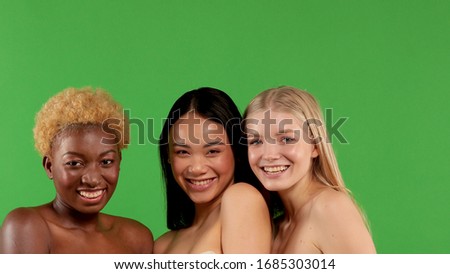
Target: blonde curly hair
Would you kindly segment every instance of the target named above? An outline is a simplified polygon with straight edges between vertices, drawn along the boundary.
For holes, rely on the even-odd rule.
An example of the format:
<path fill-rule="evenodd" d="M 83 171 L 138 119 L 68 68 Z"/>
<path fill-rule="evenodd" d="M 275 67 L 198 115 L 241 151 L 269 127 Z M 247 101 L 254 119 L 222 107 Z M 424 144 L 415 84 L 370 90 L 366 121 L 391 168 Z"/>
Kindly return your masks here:
<path fill-rule="evenodd" d="M 126 148 L 129 143 L 129 138 L 128 121 L 124 116 L 122 106 L 114 100 L 110 94 L 101 89 L 93 89 L 89 87 L 78 89 L 71 87 L 64 90 L 52 97 L 45 103 L 40 111 L 36 114 L 35 121 L 35 126 L 33 130 L 36 150 L 43 156 L 50 155 L 53 143 L 56 137 L 66 129 L 72 126 L 98 126 L 109 129 L 107 132 L 112 134 L 115 133 L 118 147 L 119 150 Z"/>

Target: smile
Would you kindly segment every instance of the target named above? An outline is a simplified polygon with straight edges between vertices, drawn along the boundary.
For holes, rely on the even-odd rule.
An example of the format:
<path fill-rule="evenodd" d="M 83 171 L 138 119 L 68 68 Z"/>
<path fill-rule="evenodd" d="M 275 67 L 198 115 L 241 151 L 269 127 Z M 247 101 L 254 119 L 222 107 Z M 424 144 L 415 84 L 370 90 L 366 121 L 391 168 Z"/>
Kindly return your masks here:
<path fill-rule="evenodd" d="M 191 179 L 187 180 L 192 184 L 198 186 L 203 186 L 208 184 L 212 182 L 215 179 L 211 178 L 213 179 L 196 180 Z"/>
<path fill-rule="evenodd" d="M 283 172 L 289 168 L 289 166 L 264 166 L 266 167 L 262 167 L 263 171 L 269 174 L 278 174 Z"/>
<path fill-rule="evenodd" d="M 99 197 L 103 194 L 104 190 L 98 190 L 96 191 L 79 191 L 80 196 L 81 196 L 88 199 L 95 199 Z"/>

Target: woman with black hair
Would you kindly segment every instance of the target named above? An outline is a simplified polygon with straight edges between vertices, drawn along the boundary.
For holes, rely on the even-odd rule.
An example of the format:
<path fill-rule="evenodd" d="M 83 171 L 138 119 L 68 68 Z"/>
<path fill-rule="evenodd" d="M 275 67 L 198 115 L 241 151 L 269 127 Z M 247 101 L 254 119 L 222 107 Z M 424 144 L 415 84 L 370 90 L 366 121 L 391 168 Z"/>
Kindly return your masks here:
<path fill-rule="evenodd" d="M 228 94 L 213 88 L 200 88 L 185 93 L 174 103 L 164 124 L 159 143 L 161 164 L 166 187 L 167 209 L 167 225 L 170 231 L 161 236 L 155 243 L 154 253 L 270 253 L 272 235 L 270 215 L 265 199 L 259 190 L 259 183 L 248 165 L 246 142 L 240 126 L 242 118 L 238 109 Z"/>

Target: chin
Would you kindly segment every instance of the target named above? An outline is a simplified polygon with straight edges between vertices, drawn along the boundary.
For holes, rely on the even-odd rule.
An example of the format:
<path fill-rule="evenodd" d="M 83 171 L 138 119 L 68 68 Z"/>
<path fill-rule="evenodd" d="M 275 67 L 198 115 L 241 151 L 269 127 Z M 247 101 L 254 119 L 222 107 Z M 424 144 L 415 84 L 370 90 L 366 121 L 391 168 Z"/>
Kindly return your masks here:
<path fill-rule="evenodd" d="M 262 181 L 262 186 L 263 184 L 264 188 L 270 191 L 275 191 L 275 192 L 284 190 L 288 187 L 279 184 L 279 183 L 270 182 L 266 182 Z"/>
<path fill-rule="evenodd" d="M 208 203 L 213 200 L 210 198 L 208 198 L 204 197 L 206 198 L 194 197 L 190 197 L 192 202 L 195 204 L 204 204 Z"/>

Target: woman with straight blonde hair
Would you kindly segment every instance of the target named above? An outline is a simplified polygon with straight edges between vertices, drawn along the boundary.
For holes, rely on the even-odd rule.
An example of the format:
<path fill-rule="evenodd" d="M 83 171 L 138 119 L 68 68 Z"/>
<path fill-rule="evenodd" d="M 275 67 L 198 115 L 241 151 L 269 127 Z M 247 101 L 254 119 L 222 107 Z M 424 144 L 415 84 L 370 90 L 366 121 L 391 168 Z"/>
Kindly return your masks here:
<path fill-rule="evenodd" d="M 293 87 L 284 86 L 263 91 L 251 101 L 244 114 L 244 127 L 247 134 L 249 163 L 253 171 L 266 189 L 278 193 L 284 213 L 277 219 L 272 253 L 376 253 L 375 247 L 364 216 L 350 194 L 344 183 L 330 142 L 327 135 L 324 120 L 318 103 L 311 94 Z"/>

